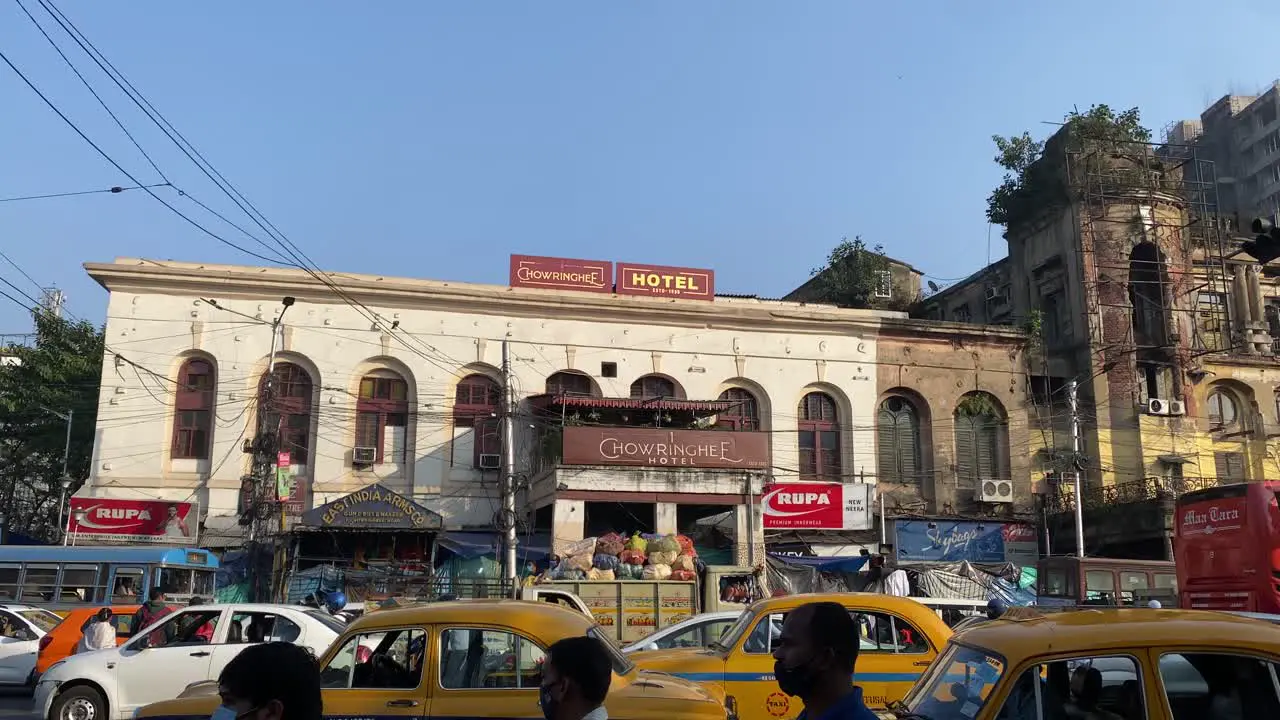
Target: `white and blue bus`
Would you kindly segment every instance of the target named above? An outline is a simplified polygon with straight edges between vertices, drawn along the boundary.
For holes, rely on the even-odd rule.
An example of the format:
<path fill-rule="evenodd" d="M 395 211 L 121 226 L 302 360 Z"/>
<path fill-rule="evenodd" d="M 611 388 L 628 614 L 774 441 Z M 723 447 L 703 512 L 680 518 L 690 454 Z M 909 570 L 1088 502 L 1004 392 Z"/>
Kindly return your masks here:
<path fill-rule="evenodd" d="M 215 574 L 219 565 L 217 557 L 208 551 L 199 549 L 160 547 L 67 546 L 22 546 L 0 545 L 0 601 L 26 604 L 55 610 L 69 610 L 75 607 L 140 603 L 152 587 L 163 589 L 171 602 L 182 603 L 194 596 L 212 598 Z"/>

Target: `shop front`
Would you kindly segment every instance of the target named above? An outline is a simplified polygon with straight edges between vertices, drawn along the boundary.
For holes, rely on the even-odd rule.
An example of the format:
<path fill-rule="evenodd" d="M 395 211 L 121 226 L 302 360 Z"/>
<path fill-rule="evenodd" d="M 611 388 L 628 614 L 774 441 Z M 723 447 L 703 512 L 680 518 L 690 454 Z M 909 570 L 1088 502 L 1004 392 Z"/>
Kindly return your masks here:
<path fill-rule="evenodd" d="M 374 484 L 304 513 L 294 528 L 289 579 L 284 595 L 286 602 L 297 602 L 314 591 L 342 590 L 352 599 L 384 599 L 388 597 L 419 594 L 434 582 L 435 539 L 443 527 L 442 516 L 380 484 Z"/>

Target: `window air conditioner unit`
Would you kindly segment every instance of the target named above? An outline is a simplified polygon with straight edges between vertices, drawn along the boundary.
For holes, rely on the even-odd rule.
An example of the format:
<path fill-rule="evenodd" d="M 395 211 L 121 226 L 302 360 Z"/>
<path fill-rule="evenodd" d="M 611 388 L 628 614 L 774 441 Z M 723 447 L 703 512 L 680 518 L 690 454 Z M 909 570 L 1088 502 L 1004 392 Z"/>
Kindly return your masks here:
<path fill-rule="evenodd" d="M 1147 400 L 1146 409 L 1146 413 L 1152 415 L 1157 415 L 1166 416 L 1171 414 L 1170 407 L 1170 401 L 1158 398 L 1152 398 Z"/>
<path fill-rule="evenodd" d="M 374 447 L 354 447 L 352 453 L 352 464 L 358 466 L 366 466 L 375 464 L 377 456 L 377 449 Z"/>
<path fill-rule="evenodd" d="M 479 455 L 477 467 L 484 470 L 496 470 L 501 468 L 501 456 L 498 454 L 485 453 Z"/>
<path fill-rule="evenodd" d="M 992 301 L 1002 299 L 1002 295 L 999 289 L 993 286 L 991 287 L 987 287 L 985 295 L 987 301 Z"/>
<path fill-rule="evenodd" d="M 1013 502 L 1012 484 L 1010 480 L 980 480 L 975 493 L 975 498 L 978 502 L 989 503 L 1009 503 Z"/>
<path fill-rule="evenodd" d="M 1183 401 L 1177 400 L 1168 400 L 1168 414 L 1172 416 L 1181 416 L 1185 415 L 1185 405 Z"/>

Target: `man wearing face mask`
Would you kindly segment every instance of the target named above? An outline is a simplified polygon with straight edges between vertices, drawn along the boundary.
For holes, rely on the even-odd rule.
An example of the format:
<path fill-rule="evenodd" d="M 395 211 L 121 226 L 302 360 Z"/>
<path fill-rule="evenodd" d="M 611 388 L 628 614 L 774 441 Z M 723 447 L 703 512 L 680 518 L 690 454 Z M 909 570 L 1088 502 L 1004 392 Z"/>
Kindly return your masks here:
<path fill-rule="evenodd" d="M 212 715 L 211 720 L 323 720 L 320 669 L 317 660 L 307 648 L 284 642 L 271 642 L 247 647 L 225 666 L 219 677 L 219 694 L 223 703 Z"/>
<path fill-rule="evenodd" d="M 563 639 L 549 646 L 543 664 L 539 703 L 546 720 L 607 720 L 607 713 L 603 705 L 610 686 L 612 675 L 612 661 L 607 651 L 596 638 L 583 636 Z"/>
<path fill-rule="evenodd" d="M 800 698 L 805 707 L 797 720 L 876 720 L 876 716 L 865 705 L 862 698 L 862 689 L 853 685 L 854 671 L 859 645 L 859 628 L 847 609 L 838 603 L 820 602 L 803 605 L 791 611 L 785 619 L 773 656 L 775 660 L 775 676 L 780 690 L 787 695 Z"/>

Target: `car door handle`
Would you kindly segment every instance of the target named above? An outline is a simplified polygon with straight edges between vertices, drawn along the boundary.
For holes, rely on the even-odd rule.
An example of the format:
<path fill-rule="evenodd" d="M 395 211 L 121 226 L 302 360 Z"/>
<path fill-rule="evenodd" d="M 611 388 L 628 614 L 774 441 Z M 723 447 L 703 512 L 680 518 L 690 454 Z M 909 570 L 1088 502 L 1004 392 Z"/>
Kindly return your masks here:
<path fill-rule="evenodd" d="M 398 699 L 394 700 L 391 700 L 386 703 L 386 707 L 415 707 L 419 705 L 419 701 L 411 699 Z"/>
<path fill-rule="evenodd" d="M 211 654 L 207 651 L 199 651 L 197 652 L 190 653 L 190 656 L 195 657 L 205 657 Z"/>

